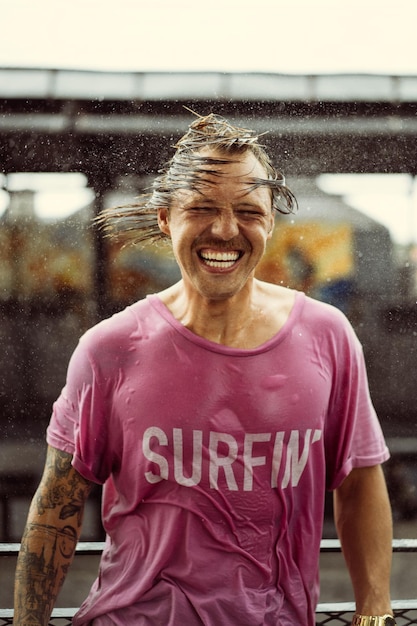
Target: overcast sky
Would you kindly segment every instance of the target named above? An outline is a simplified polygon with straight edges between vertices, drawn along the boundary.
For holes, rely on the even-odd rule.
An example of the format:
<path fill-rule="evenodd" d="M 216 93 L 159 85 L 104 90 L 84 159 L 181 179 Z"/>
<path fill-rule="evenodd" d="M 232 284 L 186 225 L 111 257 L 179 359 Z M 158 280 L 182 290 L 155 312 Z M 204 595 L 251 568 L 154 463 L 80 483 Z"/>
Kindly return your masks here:
<path fill-rule="evenodd" d="M 289 73 L 342 72 L 417 73 L 416 34 L 417 0 L 266 0 L 0 0 L 2 27 L 0 42 L 0 66 L 27 66 L 130 70 L 260 71 Z"/>
<path fill-rule="evenodd" d="M 417 74 L 416 26 L 417 22 L 417 0 L 229 0 L 20 0 L 0 0 L 2 31 L 0 39 L 0 67 L 81 68 L 99 70 L 138 71 L 206 71 L 307 73 L 348 73 Z M 417 192 L 409 177 L 388 177 L 382 194 L 381 180 L 368 177 L 364 184 L 340 178 L 330 190 L 349 193 L 348 201 L 389 227 L 395 240 L 401 243 L 417 242 Z M 5 201 L 0 196 L 0 210 Z"/>

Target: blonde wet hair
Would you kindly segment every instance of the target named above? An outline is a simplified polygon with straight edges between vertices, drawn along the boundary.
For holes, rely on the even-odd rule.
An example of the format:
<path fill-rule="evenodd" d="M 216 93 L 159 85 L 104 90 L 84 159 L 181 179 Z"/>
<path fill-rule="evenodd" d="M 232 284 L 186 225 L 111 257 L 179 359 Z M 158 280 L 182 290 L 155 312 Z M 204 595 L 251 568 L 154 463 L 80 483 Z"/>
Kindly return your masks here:
<path fill-rule="evenodd" d="M 126 243 L 136 244 L 159 241 L 170 238 L 160 231 L 157 220 L 157 212 L 159 208 L 170 208 L 176 191 L 185 189 L 198 191 L 202 184 L 209 182 L 206 175 L 210 175 L 210 182 L 214 177 L 222 175 L 222 170 L 215 168 L 231 161 L 230 157 L 238 156 L 251 151 L 265 171 L 265 178 L 254 177 L 249 181 L 248 190 L 260 187 L 267 187 L 271 193 L 271 209 L 283 213 L 291 213 L 297 208 L 296 197 L 286 185 L 284 175 L 274 167 L 265 149 L 259 142 L 259 136 L 254 131 L 234 126 L 218 114 L 212 113 L 206 116 L 198 116 L 190 125 L 187 131 L 174 146 L 176 150 L 173 156 L 160 171 L 154 181 L 150 192 L 141 194 L 133 204 L 103 210 L 97 218 L 97 223 L 109 236 L 121 239 Z M 206 148 L 220 155 L 215 157 L 204 154 Z M 222 153 L 226 159 L 221 158 Z"/>

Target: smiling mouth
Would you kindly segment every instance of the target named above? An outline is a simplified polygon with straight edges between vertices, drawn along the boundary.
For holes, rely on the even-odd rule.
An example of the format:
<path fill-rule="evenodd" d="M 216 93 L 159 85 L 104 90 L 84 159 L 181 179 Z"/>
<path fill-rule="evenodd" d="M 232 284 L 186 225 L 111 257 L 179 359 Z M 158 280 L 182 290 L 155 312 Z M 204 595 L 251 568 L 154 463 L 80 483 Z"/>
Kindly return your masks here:
<path fill-rule="evenodd" d="M 198 254 L 204 263 L 206 265 L 213 268 L 222 268 L 224 269 L 231 268 L 241 256 L 241 253 L 237 251 L 229 251 L 225 252 L 209 250 L 203 250 Z"/>

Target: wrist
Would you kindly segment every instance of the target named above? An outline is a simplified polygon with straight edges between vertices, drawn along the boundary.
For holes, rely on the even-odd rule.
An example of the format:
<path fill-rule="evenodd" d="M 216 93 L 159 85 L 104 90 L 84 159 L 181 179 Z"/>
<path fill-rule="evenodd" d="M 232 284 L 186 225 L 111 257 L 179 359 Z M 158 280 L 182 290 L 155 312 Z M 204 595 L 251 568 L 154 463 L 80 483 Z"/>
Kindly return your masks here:
<path fill-rule="evenodd" d="M 380 616 L 372 615 L 364 615 L 356 613 L 353 618 L 351 626 L 396 626 L 396 622 L 394 617 L 388 613 Z"/>

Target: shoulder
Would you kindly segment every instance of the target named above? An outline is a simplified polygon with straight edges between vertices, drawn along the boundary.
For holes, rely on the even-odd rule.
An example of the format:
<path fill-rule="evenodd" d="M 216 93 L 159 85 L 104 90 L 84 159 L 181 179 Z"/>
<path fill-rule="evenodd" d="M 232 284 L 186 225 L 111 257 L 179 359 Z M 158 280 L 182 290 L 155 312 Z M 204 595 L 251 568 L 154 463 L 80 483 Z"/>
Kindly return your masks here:
<path fill-rule="evenodd" d="M 88 330 L 80 339 L 80 348 L 88 353 L 99 357 L 104 351 L 107 355 L 114 353 L 122 353 L 126 348 L 126 344 L 130 344 L 135 339 L 140 339 L 146 332 L 143 327 L 145 322 L 152 310 L 147 300 L 141 300 L 108 318 L 104 319 Z"/>
<path fill-rule="evenodd" d="M 269 307 L 274 310 L 278 308 L 289 312 L 295 312 L 298 317 L 305 323 L 322 325 L 329 324 L 333 327 L 338 328 L 351 328 L 350 323 L 344 313 L 334 306 L 306 295 L 305 293 L 270 283 L 259 282 L 269 302 Z"/>
<path fill-rule="evenodd" d="M 303 300 L 301 308 L 300 306 L 299 322 L 303 328 L 307 328 L 317 344 L 322 346 L 327 345 L 328 348 L 340 354 L 343 353 L 361 354 L 362 347 L 354 329 L 351 323 L 345 314 L 333 305 L 317 300 L 302 294 Z"/>
<path fill-rule="evenodd" d="M 301 292 L 301 297 L 303 297 L 305 314 L 312 316 L 320 321 L 324 321 L 325 320 L 331 323 L 344 326 L 351 324 L 345 314 L 339 309 L 333 305 L 327 303 L 313 298 L 302 293 Z"/>

